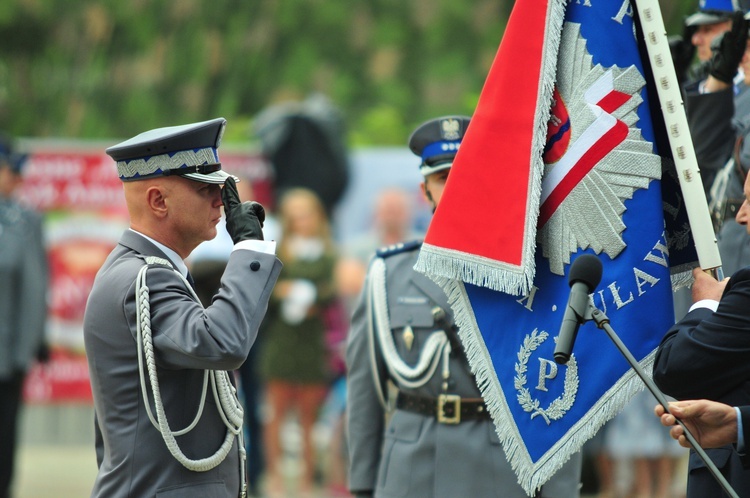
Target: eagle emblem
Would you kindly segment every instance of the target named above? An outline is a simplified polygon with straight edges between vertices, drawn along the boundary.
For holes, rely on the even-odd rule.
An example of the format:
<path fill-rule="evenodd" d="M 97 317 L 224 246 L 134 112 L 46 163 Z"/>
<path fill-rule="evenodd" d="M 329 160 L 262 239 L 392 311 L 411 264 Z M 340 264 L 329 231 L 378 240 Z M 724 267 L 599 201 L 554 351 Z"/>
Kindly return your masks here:
<path fill-rule="evenodd" d="M 450 119 L 445 119 L 440 122 L 441 131 L 442 139 L 451 141 L 458 140 L 461 138 L 460 133 L 460 125 L 459 121 L 455 119 L 449 118 Z"/>
<path fill-rule="evenodd" d="M 661 158 L 653 152 L 653 145 L 644 139 L 636 126 L 638 106 L 643 102 L 640 93 L 646 82 L 635 66 L 608 68 L 593 64 L 578 23 L 564 23 L 560 51 L 566 53 L 581 53 L 586 55 L 576 61 L 560 58 L 544 157 L 545 166 L 538 222 L 538 240 L 553 273 L 564 276 L 564 265 L 570 263 L 570 255 L 581 249 L 591 248 L 598 254 L 603 252 L 614 259 L 626 246 L 621 234 L 625 228 L 622 218 L 625 208 L 624 201 L 632 197 L 636 190 L 647 188 L 651 180 L 661 178 Z"/>

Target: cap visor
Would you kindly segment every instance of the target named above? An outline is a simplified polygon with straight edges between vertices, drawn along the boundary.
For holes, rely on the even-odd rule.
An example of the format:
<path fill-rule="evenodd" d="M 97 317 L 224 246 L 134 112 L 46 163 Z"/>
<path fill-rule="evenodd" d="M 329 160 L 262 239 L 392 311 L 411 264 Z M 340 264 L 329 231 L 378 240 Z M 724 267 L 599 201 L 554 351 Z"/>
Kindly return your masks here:
<path fill-rule="evenodd" d="M 687 26 L 696 26 L 714 24 L 722 22 L 727 20 L 730 18 L 727 16 L 720 16 L 703 12 L 698 12 L 693 14 L 686 19 L 685 24 Z"/>
<path fill-rule="evenodd" d="M 420 167 L 420 173 L 425 177 L 443 170 L 451 168 L 453 163 L 452 161 L 443 163 L 432 166 L 428 166 L 424 165 Z"/>
<path fill-rule="evenodd" d="M 230 175 L 222 170 L 221 170 L 206 174 L 197 173 L 193 173 L 182 175 L 185 178 L 204 183 L 214 184 L 218 184 L 220 185 L 224 184 L 225 180 L 231 176 L 231 177 L 235 179 L 235 182 L 239 182 L 239 180 L 235 175 Z"/>

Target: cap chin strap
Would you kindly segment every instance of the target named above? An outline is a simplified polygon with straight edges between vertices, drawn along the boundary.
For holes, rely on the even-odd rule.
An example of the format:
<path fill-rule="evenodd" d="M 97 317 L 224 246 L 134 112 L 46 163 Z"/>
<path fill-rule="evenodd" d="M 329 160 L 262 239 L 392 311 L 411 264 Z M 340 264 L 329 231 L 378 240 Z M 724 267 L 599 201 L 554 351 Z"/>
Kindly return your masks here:
<path fill-rule="evenodd" d="M 450 169 L 453 164 L 453 160 L 442 162 L 438 164 L 424 164 L 420 165 L 420 172 L 424 177 L 446 169 Z"/>
<path fill-rule="evenodd" d="M 209 174 L 221 170 L 221 163 L 215 163 L 211 164 L 206 164 L 193 166 L 189 166 L 173 169 L 166 169 L 162 171 L 162 176 L 181 176 L 194 173 L 203 174 Z"/>
<path fill-rule="evenodd" d="M 241 460 L 240 464 L 242 497 L 246 496 L 247 490 L 245 471 L 246 454 L 243 441 L 242 428 L 244 412 L 234 387 L 230 381 L 228 372 L 222 371 L 205 370 L 201 400 L 195 419 L 188 427 L 178 431 L 171 431 L 161 397 L 155 362 L 151 330 L 149 289 L 146 283 L 146 273 L 150 265 L 155 264 L 172 267 L 171 263 L 163 258 L 153 257 L 146 257 L 146 265 L 141 268 L 137 276 L 135 289 L 137 302 L 136 312 L 137 328 L 137 341 L 140 382 L 146 410 L 150 421 L 161 434 L 164 441 L 171 454 L 187 469 L 196 472 L 204 472 L 214 468 L 224 461 L 232 447 L 235 437 L 237 437 Z M 224 441 L 215 454 L 206 458 L 195 460 L 188 458 L 179 447 L 175 437 L 188 433 L 196 426 L 203 413 L 209 379 L 211 385 L 218 412 L 227 429 Z M 156 420 L 152 414 L 148 397 L 143 361 L 144 357 L 150 385 L 153 394 Z M 198 296 L 179 271 L 173 270 L 180 276 L 197 302 Z"/>

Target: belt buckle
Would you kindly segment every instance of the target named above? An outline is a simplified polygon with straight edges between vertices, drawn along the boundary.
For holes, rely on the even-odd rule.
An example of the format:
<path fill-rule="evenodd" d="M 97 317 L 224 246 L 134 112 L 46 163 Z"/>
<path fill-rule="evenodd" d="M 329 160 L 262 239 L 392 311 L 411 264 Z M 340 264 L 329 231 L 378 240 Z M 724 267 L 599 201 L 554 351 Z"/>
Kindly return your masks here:
<path fill-rule="evenodd" d="M 458 424 L 461 420 L 461 398 L 457 395 L 442 394 L 438 396 L 437 403 L 437 419 L 439 423 L 450 424 Z M 444 410 L 447 405 L 453 405 L 454 412 L 453 416 L 446 416 Z"/>

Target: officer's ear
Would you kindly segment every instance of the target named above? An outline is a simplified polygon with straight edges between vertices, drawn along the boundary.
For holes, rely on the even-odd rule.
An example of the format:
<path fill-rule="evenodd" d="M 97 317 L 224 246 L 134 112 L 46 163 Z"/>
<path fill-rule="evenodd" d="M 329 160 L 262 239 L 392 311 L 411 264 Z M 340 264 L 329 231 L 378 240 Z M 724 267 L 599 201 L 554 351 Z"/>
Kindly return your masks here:
<path fill-rule="evenodd" d="M 161 185 L 151 185 L 146 192 L 146 201 L 149 209 L 156 217 L 162 218 L 167 215 L 167 204 L 164 189 Z"/>
<path fill-rule="evenodd" d="M 425 183 L 424 181 L 420 183 L 420 187 L 423 195 L 426 200 L 431 203 L 434 204 L 434 203 L 431 192 L 429 190 L 426 185 L 426 181 Z"/>

